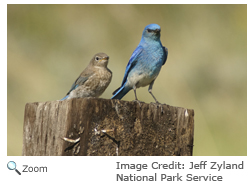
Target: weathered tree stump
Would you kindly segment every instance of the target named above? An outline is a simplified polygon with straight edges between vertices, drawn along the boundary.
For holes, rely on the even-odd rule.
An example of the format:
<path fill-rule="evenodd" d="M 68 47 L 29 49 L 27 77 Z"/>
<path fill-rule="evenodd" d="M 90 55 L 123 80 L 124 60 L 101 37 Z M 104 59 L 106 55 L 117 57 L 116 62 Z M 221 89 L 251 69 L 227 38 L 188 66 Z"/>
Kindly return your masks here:
<path fill-rule="evenodd" d="M 25 156 L 72 155 L 103 155 L 140 156 L 153 156 L 192 155 L 193 147 L 194 119 L 194 111 L 191 109 L 180 108 L 162 104 L 162 110 L 160 104 L 152 104 L 114 100 L 110 100 L 94 98 L 80 98 L 61 101 L 55 101 L 40 103 L 27 103 L 25 107 L 23 145 L 23 155 Z"/>

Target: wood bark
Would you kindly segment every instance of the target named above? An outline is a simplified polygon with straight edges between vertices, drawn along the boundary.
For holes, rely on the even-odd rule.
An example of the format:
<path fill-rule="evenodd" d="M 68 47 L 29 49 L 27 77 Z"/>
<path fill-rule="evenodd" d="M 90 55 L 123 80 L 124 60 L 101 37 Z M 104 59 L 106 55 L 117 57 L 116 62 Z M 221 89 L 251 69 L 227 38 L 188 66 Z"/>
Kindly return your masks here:
<path fill-rule="evenodd" d="M 27 103 L 25 107 L 23 138 L 23 156 L 63 156 L 67 155 L 72 156 L 76 155 L 85 156 L 114 156 L 118 155 L 123 156 L 180 156 L 178 155 L 188 156 L 192 155 L 193 149 L 194 119 L 194 110 L 171 106 L 164 104 L 157 104 L 153 103 L 147 104 L 142 102 L 111 100 L 95 98 L 80 98 L 61 101 L 55 101 L 39 103 Z"/>

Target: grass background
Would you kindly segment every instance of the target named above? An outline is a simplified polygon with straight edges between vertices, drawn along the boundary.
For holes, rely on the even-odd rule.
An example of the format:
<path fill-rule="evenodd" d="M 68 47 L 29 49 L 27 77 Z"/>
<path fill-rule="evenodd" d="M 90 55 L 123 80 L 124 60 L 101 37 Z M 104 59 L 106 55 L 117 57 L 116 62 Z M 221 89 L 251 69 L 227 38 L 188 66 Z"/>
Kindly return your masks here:
<path fill-rule="evenodd" d="M 22 140 L 24 108 L 27 102 L 39 102 L 59 100 L 67 93 L 75 79 L 87 65 L 94 54 L 100 52 L 105 52 L 110 56 L 109 67 L 114 74 L 110 85 L 101 97 L 109 99 L 112 93 L 121 83 L 127 63 L 132 53 L 140 41 L 142 32 L 145 26 L 151 23 L 158 23 L 161 27 L 161 43 L 169 49 L 169 56 L 154 85 L 153 92 L 159 101 L 171 105 L 194 109 L 195 115 L 194 155 L 207 156 L 242 156 L 247 155 L 247 5 L 241 5 L 12 5 L 8 4 L 7 9 L 7 120 L 7 155 L 17 156 L 22 154 Z M 139 99 L 148 103 L 153 101 L 146 88 L 137 89 Z M 130 101 L 134 99 L 134 94 L 132 90 L 122 99 Z"/>

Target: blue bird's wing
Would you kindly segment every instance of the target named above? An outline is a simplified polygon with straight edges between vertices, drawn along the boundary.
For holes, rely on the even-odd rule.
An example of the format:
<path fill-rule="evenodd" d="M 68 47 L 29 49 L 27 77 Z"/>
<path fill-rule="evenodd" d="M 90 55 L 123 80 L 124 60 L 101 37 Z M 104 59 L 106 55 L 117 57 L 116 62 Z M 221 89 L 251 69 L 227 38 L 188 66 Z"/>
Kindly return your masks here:
<path fill-rule="evenodd" d="M 165 47 L 163 47 L 164 53 L 165 53 L 165 57 L 163 62 L 163 66 L 165 64 L 168 57 L 168 49 Z"/>
<path fill-rule="evenodd" d="M 143 47 L 142 46 L 138 46 L 134 51 L 132 54 L 132 55 L 126 67 L 126 68 L 123 80 L 121 86 L 123 86 L 127 79 L 127 77 L 132 68 L 136 65 L 138 57 L 141 53 L 143 51 Z"/>

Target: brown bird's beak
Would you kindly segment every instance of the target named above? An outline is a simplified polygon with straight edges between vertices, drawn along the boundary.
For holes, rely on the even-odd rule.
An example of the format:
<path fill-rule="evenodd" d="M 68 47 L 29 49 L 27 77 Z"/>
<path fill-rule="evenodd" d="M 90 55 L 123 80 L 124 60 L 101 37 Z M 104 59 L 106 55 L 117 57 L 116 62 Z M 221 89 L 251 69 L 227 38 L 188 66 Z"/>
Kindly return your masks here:
<path fill-rule="evenodd" d="M 109 60 L 109 56 L 107 57 L 102 58 L 101 62 L 102 61 L 105 60 Z"/>

